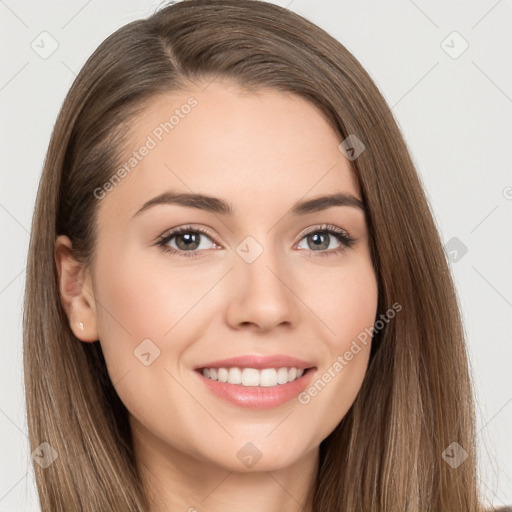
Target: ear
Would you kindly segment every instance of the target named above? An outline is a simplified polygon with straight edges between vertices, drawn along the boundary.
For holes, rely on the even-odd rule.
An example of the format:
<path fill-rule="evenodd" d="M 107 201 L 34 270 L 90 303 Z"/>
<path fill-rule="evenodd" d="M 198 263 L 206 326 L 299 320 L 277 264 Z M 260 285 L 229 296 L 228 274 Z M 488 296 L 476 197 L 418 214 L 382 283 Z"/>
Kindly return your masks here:
<path fill-rule="evenodd" d="M 98 340 L 97 315 L 91 276 L 74 258 L 72 254 L 72 244 L 69 238 L 63 234 L 56 238 L 55 247 L 55 258 L 58 274 L 60 295 L 62 304 L 66 312 L 72 331 L 79 340 L 86 342 L 93 342 Z"/>

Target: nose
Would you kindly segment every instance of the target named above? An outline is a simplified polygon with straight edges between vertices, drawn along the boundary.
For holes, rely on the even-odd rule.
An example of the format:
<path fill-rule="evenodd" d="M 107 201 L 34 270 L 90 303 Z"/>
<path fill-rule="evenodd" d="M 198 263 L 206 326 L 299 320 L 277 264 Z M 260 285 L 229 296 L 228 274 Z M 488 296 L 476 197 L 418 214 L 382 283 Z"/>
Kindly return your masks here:
<path fill-rule="evenodd" d="M 249 263 L 242 258 L 237 256 L 235 267 L 230 274 L 229 292 L 230 298 L 227 313 L 227 321 L 232 328 L 238 329 L 243 328 L 258 331 L 268 331 L 281 325 L 292 327 L 297 323 L 300 301 L 294 290 L 294 281 L 292 269 L 286 267 L 285 262 L 277 256 L 275 251 L 267 249 L 253 262 Z"/>

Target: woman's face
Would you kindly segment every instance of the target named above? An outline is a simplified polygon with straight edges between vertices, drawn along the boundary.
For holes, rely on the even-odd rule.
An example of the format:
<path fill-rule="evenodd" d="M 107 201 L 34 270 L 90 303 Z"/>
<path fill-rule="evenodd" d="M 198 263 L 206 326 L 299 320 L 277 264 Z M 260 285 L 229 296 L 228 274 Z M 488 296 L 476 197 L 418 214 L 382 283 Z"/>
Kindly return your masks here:
<path fill-rule="evenodd" d="M 362 200 L 345 155 L 337 148 L 341 141 L 315 107 L 299 97 L 269 89 L 250 94 L 227 82 L 216 81 L 206 88 L 165 95 L 153 100 L 135 121 L 115 180 L 95 192 L 99 202 L 96 260 L 89 282 L 93 295 L 94 328 L 102 348 L 112 382 L 128 410 L 136 444 L 145 460 L 190 461 L 210 462 L 233 471 L 267 470 L 285 467 L 314 452 L 346 414 L 361 387 L 369 359 L 370 343 L 353 346 L 359 335 L 374 324 L 377 305 L 377 283 L 371 261 L 365 214 L 356 201 L 333 205 L 323 201 L 302 210 L 296 204 L 337 193 Z M 200 372 L 203 367 L 214 368 L 209 374 L 230 382 L 212 381 Z M 186 226 L 183 233 L 164 238 L 172 229 Z M 217 363 L 227 358 L 247 358 L 240 361 Z M 190 196 L 185 200 L 171 201 L 179 194 Z M 326 225 L 342 233 L 325 232 Z M 196 194 L 209 197 L 194 200 Z"/>

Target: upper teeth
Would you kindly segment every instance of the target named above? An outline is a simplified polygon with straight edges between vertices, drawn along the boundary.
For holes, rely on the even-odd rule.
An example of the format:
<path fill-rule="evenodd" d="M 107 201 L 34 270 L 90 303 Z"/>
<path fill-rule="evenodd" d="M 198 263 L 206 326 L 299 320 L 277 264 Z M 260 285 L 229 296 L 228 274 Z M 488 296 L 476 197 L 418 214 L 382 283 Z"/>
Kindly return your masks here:
<path fill-rule="evenodd" d="M 204 368 L 202 373 L 205 377 L 222 382 L 226 382 L 230 384 L 241 384 L 245 386 L 274 386 L 277 384 L 284 384 L 292 381 L 302 376 L 305 370 L 292 367 L 291 368 L 283 367 L 278 369 L 272 368 L 264 369 L 260 370 L 252 368 L 247 368 L 241 369 L 237 367 L 225 368 Z"/>

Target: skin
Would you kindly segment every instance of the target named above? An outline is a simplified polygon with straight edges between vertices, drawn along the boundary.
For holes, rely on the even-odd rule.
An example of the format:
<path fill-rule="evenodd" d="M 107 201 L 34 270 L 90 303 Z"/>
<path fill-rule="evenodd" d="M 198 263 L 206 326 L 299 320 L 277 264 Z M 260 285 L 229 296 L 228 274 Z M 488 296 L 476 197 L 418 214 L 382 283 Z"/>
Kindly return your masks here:
<path fill-rule="evenodd" d="M 371 261 L 367 227 L 363 211 L 346 205 L 300 216 L 287 213 L 296 201 L 341 191 L 362 199 L 346 158 L 337 148 L 341 141 L 320 112 L 305 99 L 268 88 L 252 94 L 227 81 L 219 81 L 154 98 L 135 121 L 126 148 L 126 159 L 145 142 L 148 134 L 193 95 L 199 104 L 116 186 L 99 201 L 96 259 L 93 269 L 82 268 L 71 258 L 69 238 L 60 235 L 56 242 L 56 257 L 60 275 L 62 300 L 75 335 L 84 342 L 100 341 L 112 382 L 130 414 L 136 454 L 151 493 L 152 511 L 167 510 L 247 510 L 271 512 L 313 510 L 305 494 L 317 474 L 319 443 L 331 433 L 353 403 L 365 376 L 370 352 L 370 342 L 306 405 L 294 399 L 278 407 L 265 410 L 244 409 L 226 402 L 209 392 L 192 372 L 197 364 L 237 355 L 282 353 L 314 362 L 318 379 L 348 349 L 359 333 L 373 325 L 377 308 L 377 281 Z M 229 201 L 235 209 L 232 217 L 178 205 L 157 205 L 133 217 L 145 202 L 167 190 L 208 194 Z M 209 228 L 215 236 L 201 235 L 197 258 L 168 254 L 154 243 L 161 234 L 185 224 Z M 328 223 L 346 230 L 357 241 L 347 249 L 331 234 L 329 245 L 317 250 L 303 233 Z M 134 354 L 134 349 L 147 337 L 160 349 L 160 355 L 147 367 Z M 250 264 L 235 251 L 248 235 L 262 246 L 264 252 Z M 250 441 L 262 454 L 252 467 L 245 466 L 236 455 Z M 179 248 L 176 236 L 167 246 Z"/>

